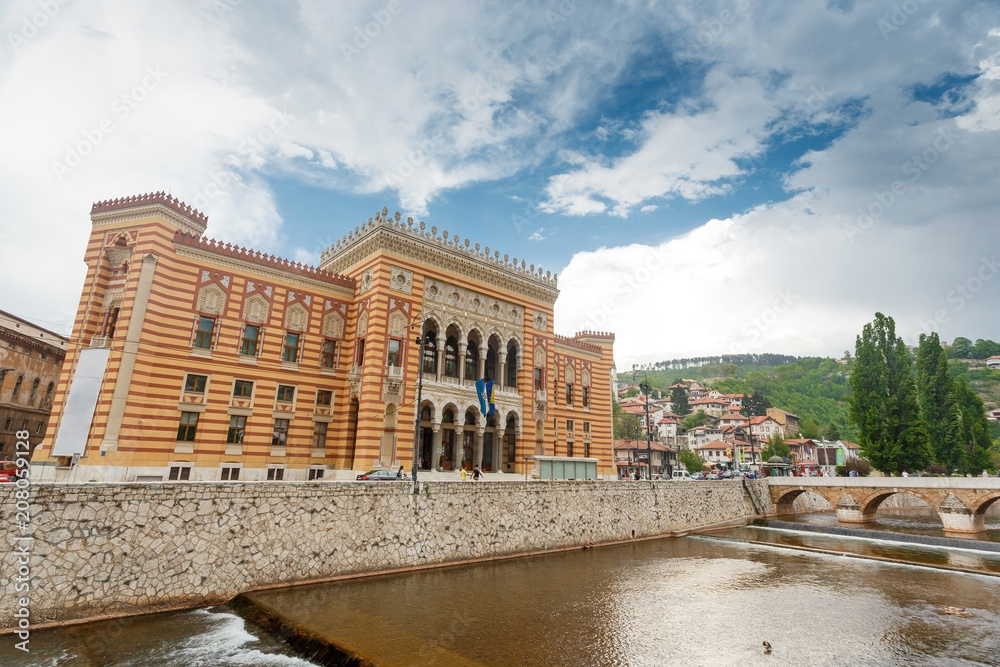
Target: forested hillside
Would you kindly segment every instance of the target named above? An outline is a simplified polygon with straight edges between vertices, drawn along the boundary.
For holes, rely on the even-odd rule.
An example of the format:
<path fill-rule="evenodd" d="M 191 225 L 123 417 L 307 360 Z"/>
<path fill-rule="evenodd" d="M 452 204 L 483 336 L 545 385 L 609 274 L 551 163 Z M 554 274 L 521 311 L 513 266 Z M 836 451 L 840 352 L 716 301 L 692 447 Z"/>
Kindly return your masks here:
<path fill-rule="evenodd" d="M 835 425 L 834 435 L 850 440 L 857 436 L 857 427 L 849 420 L 847 399 L 851 391 L 848 379 L 854 360 L 845 356 L 842 360 L 813 357 L 799 358 L 774 354 L 754 355 L 725 355 L 665 361 L 646 365 L 635 372 L 619 372 L 619 383 L 626 384 L 647 378 L 655 396 L 669 394 L 668 387 L 681 379 L 692 379 L 726 393 L 761 393 L 770 405 L 794 413 L 800 417 L 803 437 L 823 437 L 829 435 L 831 425 Z M 984 402 L 987 410 L 1000 407 L 1000 370 L 988 369 L 983 361 L 972 358 L 950 358 L 949 368 L 956 377 L 964 377 Z M 1000 425 L 992 421 L 993 437 L 1000 437 Z"/>

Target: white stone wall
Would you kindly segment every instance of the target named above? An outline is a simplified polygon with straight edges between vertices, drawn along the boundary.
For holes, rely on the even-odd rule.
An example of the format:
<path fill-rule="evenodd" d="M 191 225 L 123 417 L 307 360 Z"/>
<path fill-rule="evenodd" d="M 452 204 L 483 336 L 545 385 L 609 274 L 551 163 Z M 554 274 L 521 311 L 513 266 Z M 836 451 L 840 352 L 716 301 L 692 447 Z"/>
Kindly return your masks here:
<path fill-rule="evenodd" d="M 196 482 L 107 485 L 33 485 L 30 490 L 31 513 L 30 592 L 15 592 L 20 531 L 12 524 L 3 561 L 4 594 L 0 603 L 1 627 L 10 627 L 18 597 L 29 596 L 32 625 L 51 621 L 218 603 L 255 587 L 475 559 L 500 557 L 670 534 L 754 515 L 753 504 L 740 483 L 730 482 L 582 482 L 421 483 L 419 495 L 407 483 L 216 483 Z M 13 484 L 1 489 L 5 518 L 14 517 L 15 500 Z M 770 503 L 765 480 L 750 483 L 757 504 Z"/>

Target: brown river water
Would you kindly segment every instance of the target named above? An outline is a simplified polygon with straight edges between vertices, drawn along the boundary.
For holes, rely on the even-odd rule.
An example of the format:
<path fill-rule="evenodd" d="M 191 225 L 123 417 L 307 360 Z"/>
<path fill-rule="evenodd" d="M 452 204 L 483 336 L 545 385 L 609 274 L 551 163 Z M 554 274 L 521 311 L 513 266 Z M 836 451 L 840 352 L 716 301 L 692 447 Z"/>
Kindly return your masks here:
<path fill-rule="evenodd" d="M 765 526 L 733 529 L 706 535 L 664 539 L 329 584 L 304 586 L 250 594 L 236 604 L 33 632 L 30 655 L 13 649 L 13 637 L 0 636 L 0 665 L 81 665 L 190 666 L 335 664 L 327 651 L 299 658 L 290 646 L 238 614 L 275 618 L 318 644 L 330 644 L 377 665 L 987 665 L 1000 664 L 1000 553 L 981 552 L 971 540 L 968 548 L 945 548 L 772 529 Z M 876 528 L 892 530 L 894 520 L 908 532 L 934 533 L 932 519 L 896 516 Z M 816 514 L 810 523 L 830 523 L 830 515 Z"/>

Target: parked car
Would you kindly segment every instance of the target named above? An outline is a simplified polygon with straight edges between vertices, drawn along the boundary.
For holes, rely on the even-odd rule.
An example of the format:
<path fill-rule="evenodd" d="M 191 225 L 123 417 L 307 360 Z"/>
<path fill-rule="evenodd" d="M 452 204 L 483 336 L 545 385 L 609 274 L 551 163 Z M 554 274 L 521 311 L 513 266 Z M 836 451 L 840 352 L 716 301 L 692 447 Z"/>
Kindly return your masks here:
<path fill-rule="evenodd" d="M 715 473 L 710 473 L 704 478 L 707 480 L 719 480 L 719 475 Z"/>
<path fill-rule="evenodd" d="M 691 475 L 691 479 L 694 480 L 704 480 L 706 475 L 702 472 L 696 472 L 692 474 Z"/>
<path fill-rule="evenodd" d="M 373 470 L 357 475 L 356 479 L 360 481 L 397 481 L 396 471 L 388 469 L 384 469 L 380 470 Z"/>
<path fill-rule="evenodd" d="M 17 467 L 15 462 L 11 461 L 0 461 L 0 483 L 7 482 L 14 482 L 17 477 Z"/>
<path fill-rule="evenodd" d="M 685 470 L 672 470 L 672 481 L 688 481 L 692 479 L 692 476 Z"/>

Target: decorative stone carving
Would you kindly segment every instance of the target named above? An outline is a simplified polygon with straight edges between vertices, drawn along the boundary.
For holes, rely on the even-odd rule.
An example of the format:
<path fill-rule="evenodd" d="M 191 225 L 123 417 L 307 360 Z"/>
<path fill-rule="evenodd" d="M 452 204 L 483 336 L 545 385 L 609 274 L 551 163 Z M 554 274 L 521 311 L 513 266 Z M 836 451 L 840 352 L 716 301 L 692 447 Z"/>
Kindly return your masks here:
<path fill-rule="evenodd" d="M 323 319 L 322 333 L 326 336 L 332 338 L 343 338 L 344 326 L 344 319 L 338 312 L 329 312 Z"/>
<path fill-rule="evenodd" d="M 581 374 L 581 380 L 582 386 L 586 387 L 590 387 L 591 383 L 591 375 L 589 370 L 584 369 Z"/>
<path fill-rule="evenodd" d="M 533 328 L 538 331 L 547 332 L 547 313 L 543 312 L 535 311 L 533 319 Z"/>
<path fill-rule="evenodd" d="M 244 301 L 243 314 L 243 319 L 248 322 L 259 323 L 267 322 L 270 303 L 262 294 L 253 294 Z"/>
<path fill-rule="evenodd" d="M 211 284 L 200 288 L 197 305 L 197 311 L 212 314 L 219 314 L 224 311 L 226 295 L 224 290 L 218 284 Z"/>
<path fill-rule="evenodd" d="M 359 338 L 363 337 L 367 335 L 368 317 L 368 312 L 362 312 L 358 318 L 358 326 L 357 337 Z"/>
<path fill-rule="evenodd" d="M 301 331 L 307 329 L 308 319 L 308 312 L 304 306 L 299 303 L 295 303 L 286 310 L 285 319 L 285 327 L 290 330 Z"/>
<path fill-rule="evenodd" d="M 534 353 L 534 366 L 537 367 L 544 368 L 546 365 L 546 359 L 545 350 L 540 347 L 536 347 Z"/>
<path fill-rule="evenodd" d="M 400 338 L 405 337 L 405 332 L 408 325 L 407 319 L 402 313 L 397 310 L 390 315 L 388 323 L 388 331 L 390 336 Z"/>
<path fill-rule="evenodd" d="M 408 294 L 412 294 L 412 288 L 413 272 L 409 270 L 403 269 L 392 265 L 391 270 L 391 280 L 390 285 L 391 289 Z"/>
<path fill-rule="evenodd" d="M 564 375 L 566 384 L 575 384 L 575 371 L 572 365 L 568 364 L 565 368 Z"/>
<path fill-rule="evenodd" d="M 366 293 L 372 289 L 374 282 L 373 268 L 369 268 L 362 272 L 360 283 L 360 293 Z"/>

